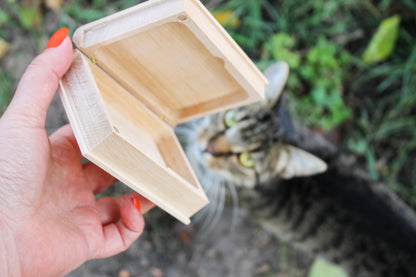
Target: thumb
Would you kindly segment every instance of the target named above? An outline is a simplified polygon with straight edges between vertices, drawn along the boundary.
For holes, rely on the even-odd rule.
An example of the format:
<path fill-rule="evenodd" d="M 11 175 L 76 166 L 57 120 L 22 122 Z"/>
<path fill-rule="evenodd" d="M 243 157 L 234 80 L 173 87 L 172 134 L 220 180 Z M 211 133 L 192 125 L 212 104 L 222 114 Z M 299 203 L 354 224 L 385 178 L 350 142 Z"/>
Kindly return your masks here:
<path fill-rule="evenodd" d="M 47 110 L 57 89 L 59 80 L 68 69 L 72 61 L 73 53 L 71 40 L 66 36 L 59 46 L 47 49 L 33 60 L 26 70 L 21 79 L 15 94 L 5 114 L 10 119 L 12 119 L 14 126 L 19 127 L 44 128 Z"/>

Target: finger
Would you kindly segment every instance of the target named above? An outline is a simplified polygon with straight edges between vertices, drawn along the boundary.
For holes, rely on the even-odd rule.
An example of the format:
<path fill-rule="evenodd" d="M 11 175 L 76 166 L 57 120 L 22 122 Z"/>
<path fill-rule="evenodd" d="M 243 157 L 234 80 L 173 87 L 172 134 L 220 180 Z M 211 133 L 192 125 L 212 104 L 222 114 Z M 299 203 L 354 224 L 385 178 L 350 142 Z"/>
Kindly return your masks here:
<path fill-rule="evenodd" d="M 74 155 L 76 159 L 81 159 L 82 155 L 81 151 L 75 137 L 72 129 L 70 125 L 68 124 L 60 128 L 51 135 L 49 139 L 50 139 L 51 145 L 54 150 L 59 150 L 55 148 L 59 148 L 60 151 L 65 150 L 65 151 L 69 151 Z"/>
<path fill-rule="evenodd" d="M 45 122 L 46 112 L 58 87 L 58 81 L 68 69 L 71 63 L 73 55 L 71 40 L 67 36 L 59 46 L 53 48 L 47 49 L 34 59 L 27 69 L 22 77 L 17 89 L 14 97 L 8 109 L 5 114 L 10 118 L 17 127 L 28 127 L 43 128 Z"/>
<path fill-rule="evenodd" d="M 120 213 L 119 198 L 109 197 L 101 197 L 96 200 L 97 206 L 98 211 L 102 225 L 106 225 L 112 223 L 116 223 L 120 218 Z M 141 207 L 140 211 L 143 215 L 155 206 L 152 202 L 151 202 L 142 196 L 134 192 L 125 195 L 124 198 L 131 198 L 134 194 L 138 199 Z"/>
<path fill-rule="evenodd" d="M 99 215 L 101 223 L 103 226 L 107 225 L 111 223 L 116 223 L 120 218 L 120 209 L 119 200 L 118 198 L 110 197 L 102 197 L 96 200 L 97 206 L 97 208 Z"/>
<path fill-rule="evenodd" d="M 94 194 L 95 194 L 99 193 L 103 191 L 113 184 L 116 180 L 113 176 L 108 173 L 93 163 L 92 162 L 88 162 L 83 165 L 84 171 L 84 173 L 88 180 L 92 190 L 93 190 Z"/>
<path fill-rule="evenodd" d="M 144 214 L 148 212 L 150 210 L 155 206 L 155 204 L 147 199 L 141 195 L 137 193 L 133 193 L 138 199 L 140 203 L 141 211 L 142 214 Z"/>
<path fill-rule="evenodd" d="M 104 242 L 99 246 L 102 248 L 97 251 L 98 255 L 94 258 L 102 258 L 111 256 L 119 253 L 127 249 L 142 233 L 145 225 L 143 217 L 132 202 L 131 194 L 127 194 L 119 198 L 120 213 L 120 217 L 117 222 L 108 224 L 103 227 Z"/>

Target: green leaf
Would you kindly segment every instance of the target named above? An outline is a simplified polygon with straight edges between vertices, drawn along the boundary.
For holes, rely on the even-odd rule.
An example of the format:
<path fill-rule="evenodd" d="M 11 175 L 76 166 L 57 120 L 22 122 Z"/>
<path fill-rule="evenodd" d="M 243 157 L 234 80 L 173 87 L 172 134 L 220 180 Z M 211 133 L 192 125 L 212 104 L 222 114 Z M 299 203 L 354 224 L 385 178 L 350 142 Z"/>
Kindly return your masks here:
<path fill-rule="evenodd" d="M 264 47 L 266 52 L 270 53 L 275 61 L 286 61 L 289 65 L 291 69 L 295 69 L 295 68 L 299 67 L 301 59 L 300 54 L 290 49 L 295 45 L 294 39 L 289 35 L 285 33 L 278 33 L 273 35 L 270 40 L 266 43 Z"/>
<path fill-rule="evenodd" d="M 368 172 L 370 176 L 373 180 L 377 180 L 379 176 L 376 164 L 376 158 L 372 149 L 368 148 L 367 147 L 365 154 L 367 162 Z"/>
<path fill-rule="evenodd" d="M 372 38 L 364 53 L 362 58 L 364 62 L 369 65 L 382 61 L 388 58 L 392 53 L 394 49 L 398 35 L 400 19 L 400 16 L 396 15 L 382 21 L 378 29 Z"/>
<path fill-rule="evenodd" d="M 212 14 L 219 23 L 224 27 L 237 27 L 241 24 L 241 20 L 237 17 L 236 16 L 232 10 L 222 10 L 220 11 L 213 11 Z"/>
<path fill-rule="evenodd" d="M 21 8 L 18 15 L 20 23 L 22 27 L 28 30 L 39 29 L 43 20 L 41 11 L 40 6 L 36 6 L 38 7 L 25 7 Z"/>
<path fill-rule="evenodd" d="M 0 26 L 6 23 L 7 23 L 11 20 L 9 14 L 6 12 L 0 9 Z"/>
<path fill-rule="evenodd" d="M 348 275 L 339 267 L 322 259 L 318 258 L 319 259 L 316 259 L 312 266 L 308 275 L 308 277 L 348 277 Z"/>
<path fill-rule="evenodd" d="M 355 137 L 357 138 L 349 138 L 347 142 L 348 149 L 353 152 L 357 154 L 363 154 L 365 153 L 368 146 L 366 141 L 365 138 L 359 137 Z"/>
<path fill-rule="evenodd" d="M 0 37 L 0 61 L 5 54 L 6 54 L 10 47 L 10 44 L 5 40 Z"/>
<path fill-rule="evenodd" d="M 68 6 L 65 10 L 67 13 L 76 19 L 83 22 L 88 22 L 99 19 L 106 16 L 108 14 L 107 13 L 100 10 L 92 9 L 88 8 L 84 8 L 77 5 L 71 5 L 73 6 Z"/>
<path fill-rule="evenodd" d="M 328 100 L 328 95 L 326 91 L 323 87 L 317 87 L 311 91 L 312 98 L 316 104 L 320 106 L 324 106 L 328 103 L 327 98 Z"/>

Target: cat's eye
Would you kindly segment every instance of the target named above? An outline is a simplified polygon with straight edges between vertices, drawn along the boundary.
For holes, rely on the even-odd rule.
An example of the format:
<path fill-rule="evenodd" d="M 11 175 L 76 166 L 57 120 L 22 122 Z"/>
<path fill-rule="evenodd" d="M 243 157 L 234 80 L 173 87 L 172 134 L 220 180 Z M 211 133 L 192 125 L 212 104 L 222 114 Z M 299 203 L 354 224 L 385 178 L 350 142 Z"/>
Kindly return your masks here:
<path fill-rule="evenodd" d="M 228 110 L 224 115 L 224 123 L 227 128 L 229 128 L 235 125 L 236 121 L 235 111 L 231 110 Z"/>
<path fill-rule="evenodd" d="M 254 166 L 254 161 L 250 154 L 251 153 L 245 152 L 241 152 L 238 157 L 239 163 L 243 166 L 247 168 L 253 168 Z"/>

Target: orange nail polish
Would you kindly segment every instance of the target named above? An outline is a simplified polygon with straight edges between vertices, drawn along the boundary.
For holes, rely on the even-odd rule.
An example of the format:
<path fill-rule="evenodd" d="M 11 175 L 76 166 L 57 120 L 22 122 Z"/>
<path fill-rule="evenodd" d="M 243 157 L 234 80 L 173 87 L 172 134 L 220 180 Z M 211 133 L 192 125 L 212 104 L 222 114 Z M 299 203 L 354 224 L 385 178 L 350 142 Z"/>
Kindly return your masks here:
<path fill-rule="evenodd" d="M 139 212 L 141 211 L 141 208 L 140 203 L 136 196 L 132 196 L 132 201 L 134 205 Z"/>
<path fill-rule="evenodd" d="M 51 37 L 48 42 L 46 48 L 51 48 L 59 46 L 67 36 L 68 34 L 68 29 L 67 27 L 63 27 L 55 32 Z"/>

